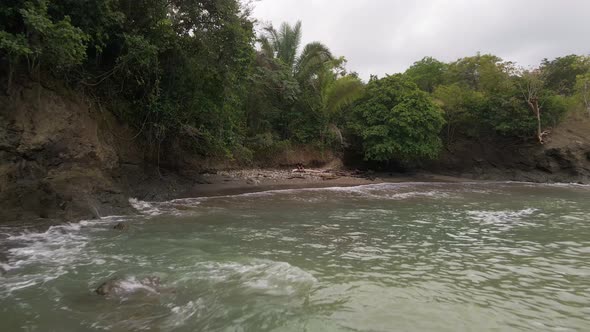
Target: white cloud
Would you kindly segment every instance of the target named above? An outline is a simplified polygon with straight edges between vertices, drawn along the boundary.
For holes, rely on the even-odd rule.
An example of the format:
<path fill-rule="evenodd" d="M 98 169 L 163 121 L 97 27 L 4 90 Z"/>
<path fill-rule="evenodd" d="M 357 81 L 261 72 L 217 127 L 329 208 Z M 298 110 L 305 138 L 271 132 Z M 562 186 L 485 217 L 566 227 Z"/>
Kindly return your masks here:
<path fill-rule="evenodd" d="M 403 71 L 415 61 L 425 56 L 432 56 L 445 61 L 451 61 L 460 57 L 473 55 L 477 52 L 491 53 L 526 66 L 536 65 L 544 58 L 552 58 L 569 54 L 590 54 L 590 44 L 588 37 L 590 30 L 590 0 L 416 0 L 262 0 L 256 3 L 254 15 L 258 20 L 278 25 L 284 21 L 292 23 L 303 20 L 303 43 L 318 40 L 328 45 L 335 54 L 345 56 L 349 61 L 349 68 L 358 72 L 366 79 L 371 73 L 380 75 Z"/>

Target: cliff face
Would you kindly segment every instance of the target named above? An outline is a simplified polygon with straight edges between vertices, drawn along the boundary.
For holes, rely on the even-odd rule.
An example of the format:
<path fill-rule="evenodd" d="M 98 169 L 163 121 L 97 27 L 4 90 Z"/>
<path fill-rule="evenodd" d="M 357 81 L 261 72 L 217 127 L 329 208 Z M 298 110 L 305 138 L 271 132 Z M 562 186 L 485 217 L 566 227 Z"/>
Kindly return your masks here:
<path fill-rule="evenodd" d="M 0 96 L 0 220 L 47 218 L 76 219 L 117 212 L 128 205 L 120 185 L 116 183 L 114 175 L 120 167 L 123 154 L 114 143 L 115 139 L 112 132 L 106 128 L 111 123 L 116 123 L 106 115 L 92 111 L 84 100 L 74 97 L 64 97 L 52 91 L 37 87 L 23 87 L 11 96 Z M 137 162 L 141 154 L 134 156 Z"/>
<path fill-rule="evenodd" d="M 581 114 L 571 114 L 562 123 L 552 130 L 547 143 L 542 145 L 535 141 L 525 142 L 506 139 L 476 139 L 462 138 L 458 140 L 444 151 L 439 160 L 427 166 L 428 171 L 447 173 L 472 178 L 495 180 L 505 180 L 543 182 L 577 182 L 586 183 L 590 182 L 590 118 Z"/>
<path fill-rule="evenodd" d="M 32 84 L 14 91 L 10 96 L 0 95 L 0 222 L 47 219 L 52 220 L 73 220 L 133 212 L 129 204 L 129 196 L 145 200 L 165 200 L 190 195 L 194 187 L 207 181 L 200 173 L 204 171 L 230 169 L 240 167 L 236 161 L 227 160 L 205 159 L 182 150 L 181 144 L 163 148 L 159 159 L 154 156 L 154 150 L 144 144 L 137 131 L 122 125 L 110 112 L 97 110 L 81 95 L 68 90 L 52 90 Z M 293 149 L 259 161 L 264 165 L 280 167 L 301 163 L 310 165 L 332 160 L 335 156 L 302 149 Z"/>
<path fill-rule="evenodd" d="M 68 90 L 55 91 L 35 85 L 23 86 L 9 96 L 0 96 L 0 222 L 47 220 L 77 220 L 101 216 L 131 213 L 130 197 L 148 200 L 164 200 L 179 197 L 201 181 L 199 172 L 204 169 L 230 167 L 227 163 L 189 158 L 181 151 L 163 153 L 161 166 L 154 162 L 153 150 L 144 144 L 136 130 L 123 126 L 110 112 L 97 110 L 82 96 Z"/>

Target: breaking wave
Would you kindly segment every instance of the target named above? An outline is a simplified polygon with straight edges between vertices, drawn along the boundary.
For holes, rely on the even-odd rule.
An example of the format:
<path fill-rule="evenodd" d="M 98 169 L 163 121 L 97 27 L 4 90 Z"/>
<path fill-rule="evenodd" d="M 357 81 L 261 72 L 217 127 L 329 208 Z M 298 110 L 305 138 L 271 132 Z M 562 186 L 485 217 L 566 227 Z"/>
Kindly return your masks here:
<path fill-rule="evenodd" d="M 313 275 L 297 267 L 291 265 L 285 262 L 277 262 L 269 260 L 255 260 L 248 263 L 226 262 L 206 262 L 197 264 L 196 268 L 202 271 L 200 277 L 216 283 L 228 283 L 237 285 L 247 292 L 279 296 L 289 296 L 307 292 L 318 281 Z"/>
<path fill-rule="evenodd" d="M 16 231 L 4 233 L 3 247 L 6 247 L 5 261 L 0 263 L 1 268 L 5 271 L 5 275 L 0 275 L 0 297 L 15 291 L 33 286 L 56 279 L 65 274 L 78 262 L 85 260 L 100 263 L 96 258 L 93 251 L 86 248 L 94 232 L 104 230 L 106 225 L 111 225 L 124 219 L 124 217 L 108 217 L 95 220 L 85 220 L 75 223 L 69 223 L 51 226 L 44 232 Z M 10 273 L 27 269 L 27 273 L 22 274 Z M 36 269 L 39 265 L 43 269 Z"/>

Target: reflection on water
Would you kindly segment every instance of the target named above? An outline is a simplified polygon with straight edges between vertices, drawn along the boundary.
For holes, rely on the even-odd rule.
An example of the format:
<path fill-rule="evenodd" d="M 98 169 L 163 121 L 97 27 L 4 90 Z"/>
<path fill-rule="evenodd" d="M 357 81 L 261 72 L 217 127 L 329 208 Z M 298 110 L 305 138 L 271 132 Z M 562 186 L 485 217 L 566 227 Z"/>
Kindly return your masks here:
<path fill-rule="evenodd" d="M 0 262 L 0 319 L 3 331 L 428 331 L 590 331 L 590 187 L 574 185 L 538 185 L 519 183 L 404 183 L 341 188 L 290 190 L 154 203 L 132 200 L 140 215 L 53 226 L 42 234 L 9 227 L 0 228 L 0 245 L 6 258 Z M 117 280 L 117 293 L 103 298 L 93 291 L 106 280 Z M 130 230 L 122 232 L 111 229 L 120 221 L 130 222 Z M 162 283 L 156 287 L 142 283 L 147 277 Z"/>

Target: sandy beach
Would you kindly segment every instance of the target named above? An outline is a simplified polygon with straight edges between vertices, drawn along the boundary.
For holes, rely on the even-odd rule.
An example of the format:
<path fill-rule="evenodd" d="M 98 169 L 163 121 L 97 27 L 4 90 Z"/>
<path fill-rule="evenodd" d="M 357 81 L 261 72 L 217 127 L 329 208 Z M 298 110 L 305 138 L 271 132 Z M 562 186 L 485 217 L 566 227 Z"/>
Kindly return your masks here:
<path fill-rule="evenodd" d="M 238 194 L 274 190 L 308 188 L 346 187 L 383 183 L 414 182 L 452 182 L 473 181 L 462 178 L 425 173 L 415 174 L 367 173 L 348 171 L 338 171 L 323 169 L 306 169 L 302 171 L 279 169 L 250 169 L 235 171 L 221 171 L 214 174 L 203 174 L 201 183 L 192 187 L 189 191 L 184 193 L 183 197 L 205 197 Z"/>

